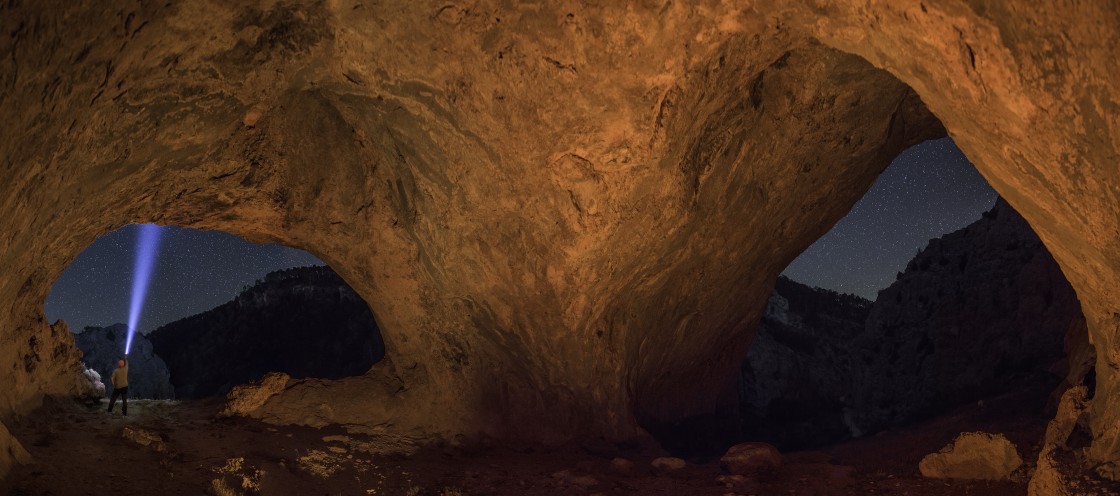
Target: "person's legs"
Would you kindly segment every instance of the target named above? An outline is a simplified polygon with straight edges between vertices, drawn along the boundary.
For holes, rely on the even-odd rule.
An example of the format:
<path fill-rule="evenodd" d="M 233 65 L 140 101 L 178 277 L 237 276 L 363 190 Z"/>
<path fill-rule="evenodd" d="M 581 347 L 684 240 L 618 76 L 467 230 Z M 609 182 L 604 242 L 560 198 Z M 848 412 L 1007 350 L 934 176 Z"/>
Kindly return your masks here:
<path fill-rule="evenodd" d="M 129 414 L 127 413 L 128 407 L 127 408 L 128 401 L 128 387 L 123 387 L 125 388 L 121 388 L 122 408 L 123 415 L 127 416 Z"/>
<path fill-rule="evenodd" d="M 112 413 L 115 403 L 120 393 L 120 389 L 114 389 L 111 396 L 107 412 Z"/>

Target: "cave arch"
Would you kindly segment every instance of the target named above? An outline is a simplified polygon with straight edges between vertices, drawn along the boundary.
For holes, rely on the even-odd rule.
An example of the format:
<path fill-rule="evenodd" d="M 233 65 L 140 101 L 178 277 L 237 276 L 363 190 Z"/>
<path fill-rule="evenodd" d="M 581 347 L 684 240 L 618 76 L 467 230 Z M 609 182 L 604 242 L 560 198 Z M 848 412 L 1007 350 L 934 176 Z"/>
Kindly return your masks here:
<path fill-rule="evenodd" d="M 314 377 L 335 379 L 363 374 L 384 355 L 379 331 L 369 307 L 331 268 L 307 252 L 278 245 L 256 245 L 220 231 L 203 232 L 174 226 L 128 225 L 104 235 L 82 251 L 53 284 L 43 307 L 48 321 L 57 327 L 61 318 L 74 333 L 75 344 L 83 351 L 82 363 L 107 380 L 128 341 L 132 340 L 130 397 L 137 399 L 197 399 L 226 394 L 231 387 L 261 379 L 266 373 L 277 372 L 296 378 Z M 138 244 L 142 233 L 149 242 L 147 277 L 138 280 L 137 265 L 142 249 Z M 127 332 L 133 324 L 135 337 Z"/>
<path fill-rule="evenodd" d="M 1027 12 L 1009 2 L 981 5 L 974 2 L 888 6 L 884 1 L 874 15 L 837 2 L 827 17 L 790 3 L 786 20 L 804 25 L 811 36 L 834 48 L 858 55 L 889 72 L 914 89 L 992 186 L 1026 219 L 1050 251 L 1076 291 L 1086 317 L 1090 342 L 1096 349 L 1097 391 L 1111 397 L 1120 387 L 1117 376 L 1119 323 L 1115 317 L 1115 292 L 1120 274 L 1114 258 L 1120 245 L 1116 220 L 1115 182 L 1109 169 L 1117 157 L 1115 104 L 1118 88 L 1110 81 L 1110 65 L 1052 56 L 1061 53 L 1084 53 L 1098 57 L 1116 48 L 1120 18 L 1114 10 L 1102 5 L 1084 5 L 1068 10 L 1053 5 Z M 1089 457 L 1097 464 L 1120 458 L 1117 423 L 1119 413 L 1105 401 L 1095 401 L 1090 408 L 1094 441 Z M 933 60 L 944 60 L 935 71 L 931 66 Z M 922 37 L 909 36 L 915 30 L 928 34 Z"/>
<path fill-rule="evenodd" d="M 971 402 L 1019 401 L 1013 411 L 1040 424 L 1051 418 L 1044 404 L 1054 404 L 1067 387 L 1081 383 L 1086 365 L 1078 347 L 1087 345 L 1081 308 L 1066 278 L 1023 218 L 997 196 L 951 143 L 948 150 L 920 145 L 896 159 L 850 213 L 784 271 L 777 283 L 743 367 L 739 413 L 744 439 L 770 441 L 782 449 L 812 449 L 902 426 L 918 428 L 916 423 Z M 675 436 L 685 442 L 704 440 L 702 431 Z M 932 170 L 944 168 L 963 182 L 950 181 Z M 915 161 L 911 153 L 920 146 L 933 153 Z M 726 435 L 715 448 L 723 449 L 737 438 Z M 900 218 L 888 213 L 899 207 L 909 211 Z M 968 414 L 957 412 L 952 416 L 959 420 Z"/>
<path fill-rule="evenodd" d="M 250 5 L 208 10 L 199 5 L 141 6 L 116 12 L 91 3 L 4 5 L 0 109 L 19 131 L 0 136 L 4 269 L 0 292 L 11 304 L 0 316 L 11 336 L 0 412 L 25 413 L 45 394 L 68 390 L 72 365 L 65 340 L 34 311 L 57 272 L 99 233 L 128 222 L 154 222 L 228 231 L 248 239 L 306 248 L 335 268 L 374 309 L 394 359 L 356 381 L 294 385 L 284 393 L 288 407 L 252 413 L 273 422 L 391 426 L 404 432 L 469 433 L 547 441 L 593 436 L 616 439 L 639 435 L 638 420 L 679 418 L 711 407 L 750 338 L 754 314 L 704 304 L 714 294 L 762 302 L 779 271 L 844 213 L 905 143 L 944 134 L 939 119 L 988 180 L 1034 226 L 1079 294 L 1099 356 L 1093 415 L 1095 460 L 1119 460 L 1115 402 L 1118 326 L 1113 303 L 1120 276 L 1115 174 L 1117 89 L 1109 71 L 1119 23 L 1106 7 L 1081 4 L 1082 12 L 941 0 L 906 5 L 784 2 L 744 9 L 721 5 L 613 6 L 507 6 L 484 0 L 473 6 L 430 11 L 425 4 L 357 9 L 337 4 Z M 1059 53 L 1085 53 L 1085 60 L 1060 57 Z"/>

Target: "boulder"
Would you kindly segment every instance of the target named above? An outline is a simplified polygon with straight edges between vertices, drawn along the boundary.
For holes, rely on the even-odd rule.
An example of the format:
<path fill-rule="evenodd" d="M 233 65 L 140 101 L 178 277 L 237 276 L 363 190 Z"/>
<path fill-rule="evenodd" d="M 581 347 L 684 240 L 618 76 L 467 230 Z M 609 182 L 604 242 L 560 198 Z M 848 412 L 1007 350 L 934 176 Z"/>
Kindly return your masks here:
<path fill-rule="evenodd" d="M 164 452 L 166 449 L 163 439 L 157 434 L 143 429 L 132 427 L 125 427 L 122 432 L 122 437 L 138 445 L 149 448 L 158 452 Z"/>
<path fill-rule="evenodd" d="M 77 391 L 77 396 L 81 399 L 86 399 L 91 398 L 95 401 L 105 397 L 106 393 L 106 389 L 105 385 L 102 381 L 99 373 L 95 370 L 87 367 L 77 379 L 78 384 Z"/>
<path fill-rule="evenodd" d="M 782 456 L 776 448 L 769 444 L 757 442 L 748 442 L 732 446 L 720 460 L 721 467 L 728 472 L 739 475 L 752 475 L 764 472 L 771 472 L 782 465 Z"/>
<path fill-rule="evenodd" d="M 922 475 L 929 478 L 952 479 L 1006 480 L 1023 463 L 1015 446 L 1001 434 L 991 434 L 980 432 L 961 433 L 957 439 L 938 452 L 925 456 L 918 465 Z"/>
<path fill-rule="evenodd" d="M 219 416 L 231 416 L 235 415 L 248 416 L 260 408 L 270 399 L 285 389 L 290 379 L 285 373 L 271 373 L 254 383 L 234 387 L 227 396 L 228 401 L 224 409 L 220 412 Z"/>

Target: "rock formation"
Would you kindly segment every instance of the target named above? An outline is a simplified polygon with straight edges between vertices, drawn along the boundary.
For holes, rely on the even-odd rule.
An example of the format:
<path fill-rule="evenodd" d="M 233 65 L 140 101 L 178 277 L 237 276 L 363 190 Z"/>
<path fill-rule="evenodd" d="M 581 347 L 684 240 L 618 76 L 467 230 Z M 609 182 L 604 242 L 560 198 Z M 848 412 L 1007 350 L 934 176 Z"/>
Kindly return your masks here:
<path fill-rule="evenodd" d="M 76 391 L 76 395 L 79 400 L 90 400 L 91 403 L 98 401 L 106 396 L 106 386 L 101 380 L 100 373 L 93 369 L 88 368 L 83 371 L 84 380 Z"/>
<path fill-rule="evenodd" d="M 869 432 L 990 395 L 1058 382 L 1051 371 L 1063 357 L 1063 341 L 1071 324 L 1081 317 L 1078 299 L 1056 263 L 1023 218 L 1001 200 L 983 218 L 965 228 L 931 241 L 908 265 L 891 286 L 880 292 L 868 318 L 866 330 L 854 343 L 862 366 L 855 369 L 852 421 L 861 431 Z"/>
<path fill-rule="evenodd" d="M 144 336 L 138 333 L 134 335 L 129 357 L 129 398 L 172 399 L 176 397 L 175 390 L 172 386 L 168 367 L 158 354 L 154 352 L 152 343 Z M 111 395 L 114 388 L 109 379 L 123 353 L 127 332 L 127 325 L 118 323 L 107 327 L 86 327 L 83 332 L 75 336 L 75 344 L 83 353 L 82 361 L 90 368 L 96 371 L 104 380 L 106 396 Z"/>
<path fill-rule="evenodd" d="M 858 360 L 862 352 L 857 347 L 857 338 L 864 333 L 872 302 L 859 297 L 810 287 L 781 276 L 776 284 L 742 369 L 740 391 L 743 438 L 773 442 L 787 450 L 817 447 L 851 436 L 850 411 L 854 392 L 869 385 L 855 382 L 856 369 L 868 365 Z"/>
<path fill-rule="evenodd" d="M 254 241 L 279 242 L 306 249 L 331 265 L 372 306 L 390 357 L 361 378 L 319 383 L 294 382 L 283 395 L 331 408 L 331 422 L 375 426 L 394 416 L 394 430 L 433 433 L 478 433 L 548 442 L 589 435 L 618 439 L 640 434 L 640 425 L 709 411 L 736 371 L 775 279 L 783 267 L 845 213 L 895 154 L 914 142 L 948 132 L 985 177 L 1035 228 L 1079 293 L 1097 355 L 1097 393 L 1091 407 L 1094 461 L 1120 460 L 1120 310 L 1120 204 L 1117 162 L 1120 86 L 1114 75 L 1120 23 L 1108 2 L 890 1 L 690 2 L 582 5 L 474 1 L 464 4 L 416 2 L 152 3 L 47 0 L 0 5 L 0 111 L 7 129 L 0 137 L 0 291 L 4 373 L 0 407 L 6 418 L 36 406 L 43 394 L 68 394 L 75 360 L 48 356 L 57 366 L 26 369 L 20 360 L 51 336 L 41 305 L 54 278 L 97 235 L 134 221 L 226 230 Z M 389 391 L 360 387 L 368 381 L 406 385 Z"/>
<path fill-rule="evenodd" d="M 186 399 L 225 394 L 234 386 L 261 379 L 267 372 L 282 372 L 294 378 L 316 377 L 330 379 L 363 374 L 384 355 L 383 344 L 368 305 L 328 267 L 306 267 L 273 272 L 229 302 L 208 311 L 167 324 L 147 335 L 156 353 L 166 362 L 178 397 Z"/>
<path fill-rule="evenodd" d="M 919 464 L 919 470 L 924 477 L 934 478 L 996 480 L 1006 480 L 1021 466 L 1022 460 L 1016 447 L 1001 434 L 990 434 L 982 432 L 967 432 L 961 434 L 950 444 L 938 452 L 925 456 Z"/>
<path fill-rule="evenodd" d="M 1011 391 L 1053 387 L 1061 378 L 1053 373 L 1063 358 L 1063 340 L 1084 332 L 1077 298 L 1056 263 L 1024 220 L 1001 199 L 982 218 L 960 230 L 930 241 L 873 303 L 857 297 L 809 287 L 780 277 L 743 366 L 741 391 L 744 438 L 774 441 L 786 449 L 816 447 L 853 435 L 863 435 L 950 409 L 960 404 Z"/>

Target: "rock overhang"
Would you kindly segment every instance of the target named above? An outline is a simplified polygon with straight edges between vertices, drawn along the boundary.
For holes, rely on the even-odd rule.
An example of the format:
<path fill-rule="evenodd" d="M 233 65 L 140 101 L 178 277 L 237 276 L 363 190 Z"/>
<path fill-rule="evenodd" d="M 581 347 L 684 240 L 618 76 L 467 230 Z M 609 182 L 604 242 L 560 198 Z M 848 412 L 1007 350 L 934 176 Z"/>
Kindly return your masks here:
<path fill-rule="evenodd" d="M 719 3 L 578 7 L 480 1 L 470 7 L 323 3 L 223 6 L 202 2 L 111 11 L 102 5 L 46 2 L 5 8 L 3 112 L 18 131 L 0 137 L 5 191 L 1 265 L 12 269 L 0 288 L 12 305 L 0 318 L 9 324 L 11 363 L 52 363 L 38 343 L 51 333 L 39 308 L 51 281 L 92 237 L 124 223 L 149 221 L 216 229 L 306 249 L 330 264 L 369 302 L 382 326 L 391 363 L 368 374 L 374 390 L 410 398 L 398 407 L 368 407 L 381 393 L 348 397 L 326 420 L 344 424 L 378 423 L 385 416 L 402 429 L 554 440 L 585 436 L 640 436 L 640 423 L 680 418 L 712 407 L 740 361 L 779 270 L 847 211 L 891 159 L 908 144 L 948 132 L 995 188 L 1031 222 L 1079 293 L 1098 353 L 1099 398 L 1093 405 L 1097 460 L 1116 460 L 1113 401 L 1118 401 L 1115 289 L 1119 283 L 1116 180 L 1107 170 L 1117 157 L 1118 90 L 1101 57 L 1116 51 L 1116 18 L 1105 12 L 1069 12 L 1049 3 L 1029 10 L 1008 1 L 983 7 L 948 1 L 868 4 L 781 2 L 735 8 Z M 62 392 L 68 367 L 12 368 L 11 382 L 36 386 L 6 390 L 0 405 L 11 413 L 25 411 L 44 392 Z M 294 385 L 311 402 L 350 385 Z M 1084 53 L 1089 60 L 1058 60 L 1038 53 Z M 284 410 L 261 413 L 284 422 Z"/>

